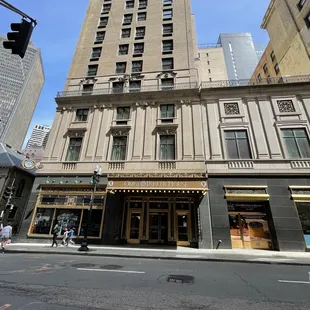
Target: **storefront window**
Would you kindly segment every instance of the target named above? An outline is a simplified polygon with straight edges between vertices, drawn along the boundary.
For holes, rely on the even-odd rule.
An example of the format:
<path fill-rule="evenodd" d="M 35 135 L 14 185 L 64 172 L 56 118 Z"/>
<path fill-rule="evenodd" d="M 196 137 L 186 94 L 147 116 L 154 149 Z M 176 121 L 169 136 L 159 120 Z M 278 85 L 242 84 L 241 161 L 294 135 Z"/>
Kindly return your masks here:
<path fill-rule="evenodd" d="M 297 208 L 300 220 L 304 235 L 306 244 L 309 246 L 310 244 L 310 203 L 305 202 L 303 203 L 296 203 Z"/>
<path fill-rule="evenodd" d="M 88 227 L 88 236 L 91 237 L 100 237 L 100 231 L 102 216 L 103 211 L 101 210 L 92 210 L 91 218 L 91 222 L 89 226 Z M 88 210 L 84 210 L 83 213 L 82 223 L 80 231 L 80 236 L 83 236 L 88 219 Z"/>
<path fill-rule="evenodd" d="M 53 214 L 54 214 L 54 209 L 48 209 L 38 208 L 36 213 L 35 217 L 31 231 L 31 233 L 36 234 L 49 234 L 51 226 Z"/>
<path fill-rule="evenodd" d="M 56 212 L 55 220 L 54 221 L 54 226 L 58 220 L 58 222 L 61 225 L 62 229 L 61 235 L 62 234 L 63 234 L 65 228 L 69 229 L 71 228 L 75 228 L 77 229 L 79 227 L 81 214 L 81 210 L 67 209 L 57 209 Z"/>

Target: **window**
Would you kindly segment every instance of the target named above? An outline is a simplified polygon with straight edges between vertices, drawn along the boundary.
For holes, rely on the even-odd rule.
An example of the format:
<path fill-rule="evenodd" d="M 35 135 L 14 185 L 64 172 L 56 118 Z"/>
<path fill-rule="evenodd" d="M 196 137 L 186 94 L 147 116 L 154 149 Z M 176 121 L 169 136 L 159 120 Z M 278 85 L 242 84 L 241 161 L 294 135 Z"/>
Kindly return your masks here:
<path fill-rule="evenodd" d="M 129 84 L 129 92 L 139 92 L 141 89 L 141 80 L 137 80 L 135 81 L 130 81 Z"/>
<path fill-rule="evenodd" d="M 162 41 L 163 54 L 165 52 L 169 52 L 173 51 L 173 40 L 166 40 Z"/>
<path fill-rule="evenodd" d="M 125 28 L 127 29 L 122 29 L 121 36 L 123 38 L 129 38 L 131 33 L 131 29 L 129 28 Z"/>
<path fill-rule="evenodd" d="M 102 43 L 105 37 L 105 32 L 101 31 L 103 32 L 97 32 L 95 40 L 95 43 Z"/>
<path fill-rule="evenodd" d="M 93 90 L 94 85 L 92 84 L 87 84 L 83 85 L 83 87 L 82 94 L 85 95 L 91 94 Z"/>
<path fill-rule="evenodd" d="M 172 5 L 173 1 L 174 0 L 163 0 L 163 5 L 165 6 Z"/>
<path fill-rule="evenodd" d="M 100 58 L 102 50 L 102 48 L 100 47 L 96 48 L 93 48 L 91 58 L 94 59 Z"/>
<path fill-rule="evenodd" d="M 129 120 L 130 118 L 130 107 L 117 107 L 117 111 L 116 120 Z"/>
<path fill-rule="evenodd" d="M 163 91 L 164 90 L 170 90 L 174 88 L 174 79 L 172 78 L 163 78 L 165 79 L 161 79 L 161 83 Z"/>
<path fill-rule="evenodd" d="M 212 80 L 212 78 L 209 78 L 210 83 Z"/>
<path fill-rule="evenodd" d="M 133 14 L 126 14 L 124 15 L 123 24 L 131 24 L 132 22 Z"/>
<path fill-rule="evenodd" d="M 107 3 L 109 4 L 103 4 L 103 6 L 102 13 L 106 13 L 110 11 L 111 7 L 111 3 Z"/>
<path fill-rule="evenodd" d="M 165 105 L 160 105 L 160 118 L 162 119 L 167 118 L 171 118 L 175 117 L 175 108 L 173 104 L 167 104 Z"/>
<path fill-rule="evenodd" d="M 172 70 L 174 66 L 174 63 L 173 58 L 165 58 L 163 59 L 162 60 L 162 70 Z"/>
<path fill-rule="evenodd" d="M 100 17 L 100 20 L 98 28 L 99 26 L 99 28 L 103 28 L 107 26 L 108 22 L 108 17 Z"/>
<path fill-rule="evenodd" d="M 163 11 L 163 18 L 164 20 L 168 20 L 172 19 L 173 15 L 173 13 L 172 9 L 166 9 L 164 10 Z"/>
<path fill-rule="evenodd" d="M 98 69 L 98 65 L 89 65 L 88 68 L 87 76 L 95 76 L 97 73 Z"/>
<path fill-rule="evenodd" d="M 142 72 L 143 62 L 144 61 L 132 61 L 132 70 L 130 71 L 135 72 Z"/>
<path fill-rule="evenodd" d="M 123 45 L 119 45 L 119 55 L 126 55 L 128 54 L 129 46 L 128 44 L 121 44 Z"/>
<path fill-rule="evenodd" d="M 70 138 L 69 146 L 68 149 L 66 157 L 66 161 L 78 161 L 79 159 L 80 152 L 82 143 L 82 138 Z"/>
<path fill-rule="evenodd" d="M 265 63 L 263 67 L 263 70 L 265 74 L 268 72 L 268 67 L 266 63 Z"/>
<path fill-rule="evenodd" d="M 210 61 L 207 61 L 207 64 L 210 65 Z"/>
<path fill-rule="evenodd" d="M 164 37 L 166 35 L 172 35 L 173 31 L 173 24 L 163 24 L 163 33 Z"/>
<path fill-rule="evenodd" d="M 304 19 L 306 24 L 309 29 L 310 27 L 310 11 L 305 18 L 306 19 Z"/>
<path fill-rule="evenodd" d="M 126 71 L 126 62 L 120 62 L 116 63 L 116 73 L 125 73 Z"/>
<path fill-rule="evenodd" d="M 148 3 L 148 1 L 146 0 L 139 0 L 139 9 L 146 8 Z"/>
<path fill-rule="evenodd" d="M 124 82 L 113 82 L 112 91 L 114 93 L 123 93 L 124 86 Z"/>
<path fill-rule="evenodd" d="M 22 195 L 22 193 L 24 189 L 25 183 L 25 179 L 21 179 L 18 186 L 15 196 L 16 197 L 21 197 Z"/>
<path fill-rule="evenodd" d="M 10 209 L 8 217 L 8 219 L 14 219 L 17 211 L 17 207 L 15 206 L 14 205 L 12 209 Z"/>
<path fill-rule="evenodd" d="M 273 50 L 270 55 L 270 57 L 273 63 L 276 59 L 275 54 Z"/>
<path fill-rule="evenodd" d="M 79 122 L 83 121 L 87 121 L 89 110 L 90 109 L 77 109 L 76 114 L 76 121 L 80 121 Z"/>
<path fill-rule="evenodd" d="M 136 30 L 136 37 L 144 37 L 145 35 L 145 27 L 137 27 Z"/>
<path fill-rule="evenodd" d="M 249 159 L 251 158 L 251 154 L 248 140 L 247 131 L 245 130 L 239 130 L 235 131 L 225 131 L 224 133 L 226 145 L 227 155 L 229 159 Z"/>
<path fill-rule="evenodd" d="M 173 135 L 161 135 L 160 138 L 160 160 L 175 160 L 175 136 Z"/>
<path fill-rule="evenodd" d="M 278 63 L 274 66 L 275 73 L 278 75 L 280 71 Z"/>
<path fill-rule="evenodd" d="M 289 158 L 310 158 L 310 148 L 309 139 L 305 129 L 303 128 L 297 128 L 293 129 L 283 129 L 282 132 L 284 142 Z"/>
<path fill-rule="evenodd" d="M 208 73 L 211 73 L 211 69 L 208 69 Z"/>
<path fill-rule="evenodd" d="M 209 57 L 209 55 L 210 54 L 206 53 L 206 56 Z"/>
<path fill-rule="evenodd" d="M 129 9 L 134 8 L 134 1 L 132 0 L 128 0 L 130 1 L 126 1 L 126 9 Z"/>
<path fill-rule="evenodd" d="M 300 0 L 297 5 L 298 9 L 301 10 L 302 10 L 303 7 L 306 2 L 306 0 Z"/>
<path fill-rule="evenodd" d="M 261 74 L 258 74 L 257 79 L 259 81 L 263 80 L 262 79 Z"/>
<path fill-rule="evenodd" d="M 142 21 L 146 20 L 147 13 L 145 12 L 139 12 L 137 15 L 137 19 L 138 21 Z"/>
<path fill-rule="evenodd" d="M 120 161 L 124 161 L 126 158 L 127 139 L 127 137 L 113 137 L 113 143 L 111 159 L 112 160 Z"/>
<path fill-rule="evenodd" d="M 144 43 L 135 43 L 134 46 L 134 54 L 143 54 L 144 52 Z"/>

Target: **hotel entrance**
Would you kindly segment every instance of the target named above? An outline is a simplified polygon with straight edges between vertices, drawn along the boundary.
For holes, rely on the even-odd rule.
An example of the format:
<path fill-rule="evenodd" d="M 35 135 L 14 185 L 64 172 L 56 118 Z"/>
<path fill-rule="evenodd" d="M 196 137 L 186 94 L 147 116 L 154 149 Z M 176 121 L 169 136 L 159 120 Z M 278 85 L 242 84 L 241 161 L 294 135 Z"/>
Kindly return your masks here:
<path fill-rule="evenodd" d="M 149 226 L 149 232 L 148 230 L 149 238 L 149 243 L 153 243 L 168 244 L 168 212 L 164 212 L 158 213 L 151 212 L 150 214 L 149 212 L 149 222 L 148 220 Z"/>

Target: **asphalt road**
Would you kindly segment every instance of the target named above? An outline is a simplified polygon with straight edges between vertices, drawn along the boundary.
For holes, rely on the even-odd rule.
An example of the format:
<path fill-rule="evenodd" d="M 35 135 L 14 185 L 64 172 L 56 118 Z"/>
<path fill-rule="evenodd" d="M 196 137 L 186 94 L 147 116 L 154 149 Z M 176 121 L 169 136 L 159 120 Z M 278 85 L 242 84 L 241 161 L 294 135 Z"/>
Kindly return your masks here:
<path fill-rule="evenodd" d="M 284 310 L 309 309 L 310 299 L 310 281 L 309 277 L 310 267 L 294 266 L 230 263 L 226 263 L 139 259 L 130 259 L 60 255 L 38 255 L 13 254 L 5 253 L 0 255 L 0 310 L 75 310 L 86 309 L 121 310 L 142 309 L 215 310 L 223 309 L 228 310 L 243 309 L 252 310 L 279 309 Z"/>

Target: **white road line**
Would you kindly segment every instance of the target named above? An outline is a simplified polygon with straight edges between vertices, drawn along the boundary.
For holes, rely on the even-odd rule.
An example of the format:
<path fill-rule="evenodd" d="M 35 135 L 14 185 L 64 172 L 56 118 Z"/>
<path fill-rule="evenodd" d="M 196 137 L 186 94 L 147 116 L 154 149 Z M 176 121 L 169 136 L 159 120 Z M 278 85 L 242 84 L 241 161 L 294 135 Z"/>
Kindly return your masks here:
<path fill-rule="evenodd" d="M 288 283 L 303 284 L 309 284 L 310 286 L 310 282 L 302 281 L 296 281 L 282 280 L 278 280 L 278 282 L 283 283 Z"/>
<path fill-rule="evenodd" d="M 143 271 L 135 271 L 119 270 L 115 270 L 103 269 L 99 269 L 83 268 L 77 268 L 77 270 L 84 271 L 91 271 L 108 272 L 122 273 L 139 274 L 145 274 L 145 272 Z"/>

